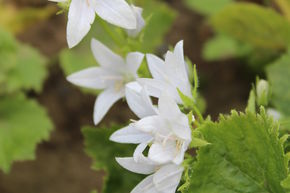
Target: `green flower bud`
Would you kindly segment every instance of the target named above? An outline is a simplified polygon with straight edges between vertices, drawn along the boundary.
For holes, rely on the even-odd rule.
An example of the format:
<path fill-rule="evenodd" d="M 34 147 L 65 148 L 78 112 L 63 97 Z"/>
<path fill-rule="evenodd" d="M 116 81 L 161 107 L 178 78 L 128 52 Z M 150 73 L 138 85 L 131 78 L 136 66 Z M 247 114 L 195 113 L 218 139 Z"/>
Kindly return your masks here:
<path fill-rule="evenodd" d="M 270 88 L 269 83 L 265 80 L 258 80 L 256 88 L 257 102 L 258 105 L 261 106 L 267 106 L 269 102 L 270 94 Z"/>

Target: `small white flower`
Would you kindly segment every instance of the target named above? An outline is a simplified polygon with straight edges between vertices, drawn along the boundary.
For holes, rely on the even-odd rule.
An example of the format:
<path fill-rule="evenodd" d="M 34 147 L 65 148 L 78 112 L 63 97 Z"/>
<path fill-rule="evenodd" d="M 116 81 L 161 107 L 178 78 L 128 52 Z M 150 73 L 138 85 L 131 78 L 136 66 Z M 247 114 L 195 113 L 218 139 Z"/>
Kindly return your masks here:
<path fill-rule="evenodd" d="M 95 58 L 100 66 L 98 67 L 92 67 L 73 74 L 67 78 L 70 82 L 76 85 L 81 86 L 88 88 L 95 89 L 105 89 L 98 97 L 95 104 L 94 111 L 94 123 L 97 124 L 99 123 L 108 111 L 113 104 L 120 99 L 125 96 L 125 88 L 128 83 L 135 81 L 138 76 L 137 71 L 144 57 L 143 53 L 136 52 L 132 52 L 128 54 L 125 60 L 121 57 L 113 52 L 99 41 L 93 39 L 91 43 L 91 47 Z M 137 83 L 136 82 L 135 87 L 141 87 Z M 134 87 L 132 84 L 131 87 Z"/>
<path fill-rule="evenodd" d="M 267 112 L 268 115 L 273 117 L 273 119 L 277 121 L 281 119 L 282 117 L 281 113 L 275 109 L 271 108 L 269 108 L 268 107 Z"/>
<path fill-rule="evenodd" d="M 188 75 L 186 63 L 184 59 L 183 46 L 183 40 L 177 43 L 173 52 L 168 51 L 165 56 L 165 61 L 156 56 L 151 54 L 147 54 L 147 60 L 150 71 L 154 79 L 142 78 L 137 80 L 142 86 L 146 86 L 150 95 L 156 97 L 160 97 L 162 92 L 165 91 L 169 93 L 176 101 L 177 103 L 181 104 L 182 101 L 177 90 L 178 89 L 184 94 L 189 97 L 192 98 L 191 90 L 191 86 Z"/>
<path fill-rule="evenodd" d="M 134 6 L 135 5 L 131 5 L 131 7 L 133 11 L 135 14 L 136 19 L 137 23 L 137 25 L 136 29 L 128 29 L 127 32 L 129 36 L 134 37 L 135 37 L 141 32 L 145 25 L 145 21 L 142 16 L 143 10 L 142 8 Z"/>
<path fill-rule="evenodd" d="M 77 45 L 84 37 L 88 33 L 95 18 L 95 14 L 96 14 L 103 19 L 112 24 L 122 27 L 126 29 L 136 29 L 137 25 L 135 14 L 132 10 L 129 4 L 124 0 L 71 0 L 68 16 L 67 33 L 67 38 L 68 46 L 71 48 Z M 66 2 L 63 0 L 50 0 L 56 2 Z"/>
<path fill-rule="evenodd" d="M 166 95 L 162 95 L 159 99 L 158 108 L 158 115 L 147 116 L 136 122 L 131 124 L 127 127 L 115 132 L 110 138 L 113 141 L 122 143 L 126 143 L 141 144 L 135 149 L 135 154 L 144 150 L 149 143 L 152 143 L 149 150 L 148 157 L 151 160 L 159 164 L 164 164 L 172 162 L 178 165 L 183 162 L 185 152 L 188 148 L 191 141 L 191 131 L 188 120 L 187 116 L 181 112 L 178 106 L 173 99 Z"/>
<path fill-rule="evenodd" d="M 126 158 L 116 158 L 117 162 L 123 167 L 128 170 L 135 173 L 149 175 L 147 174 L 151 174 L 139 183 L 130 193 L 175 193 L 178 185 L 181 179 L 183 171 L 183 167 L 175 164 L 160 165 L 153 162 L 147 158 L 143 157 L 136 161 L 131 157 Z"/>

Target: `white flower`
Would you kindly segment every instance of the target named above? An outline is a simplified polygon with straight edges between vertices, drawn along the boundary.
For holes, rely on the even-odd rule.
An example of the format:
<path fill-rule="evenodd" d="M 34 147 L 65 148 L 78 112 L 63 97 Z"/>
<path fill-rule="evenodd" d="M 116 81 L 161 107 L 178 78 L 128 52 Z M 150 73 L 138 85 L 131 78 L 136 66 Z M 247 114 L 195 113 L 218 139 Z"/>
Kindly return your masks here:
<path fill-rule="evenodd" d="M 269 108 L 267 109 L 267 113 L 270 117 L 271 115 L 275 121 L 279 121 L 282 117 L 281 113 L 275 109 L 271 108 Z"/>
<path fill-rule="evenodd" d="M 145 175 L 151 174 L 138 184 L 130 193 L 175 193 L 178 185 L 181 179 L 183 171 L 183 167 L 179 165 L 173 164 L 160 165 L 153 162 L 149 159 L 143 156 L 136 162 L 133 157 L 123 158 L 116 158 L 117 162 L 123 167 L 128 170 L 135 173 L 142 174 L 147 174 Z"/>
<path fill-rule="evenodd" d="M 159 99 L 158 106 L 158 114 L 156 115 L 148 116 L 114 133 L 110 138 L 113 141 L 122 143 L 126 143 L 141 144 L 135 149 L 135 154 L 138 154 L 143 151 L 149 143 L 152 143 L 149 150 L 148 157 L 151 160 L 159 164 L 164 164 L 173 162 L 178 165 L 183 162 L 185 152 L 188 148 L 191 141 L 191 132 L 187 116 L 181 112 L 178 106 L 173 99 L 166 95 L 162 95 Z M 135 159 L 137 159 L 135 155 Z"/>
<path fill-rule="evenodd" d="M 177 103 L 181 104 L 182 101 L 177 90 L 178 89 L 184 94 L 189 97 L 192 98 L 191 90 L 191 86 L 188 75 L 186 63 L 184 59 L 183 48 L 183 40 L 177 43 L 173 52 L 168 51 L 165 56 L 165 61 L 156 56 L 151 54 L 147 54 L 147 60 L 150 71 L 154 79 L 142 78 L 137 81 L 142 85 L 148 86 L 147 87 L 150 95 L 156 97 L 160 97 L 161 93 L 165 90 L 175 99 Z"/>
<path fill-rule="evenodd" d="M 134 6 L 135 5 L 131 5 L 131 7 L 133 11 L 135 14 L 136 19 L 137 23 L 136 29 L 128 29 L 127 31 L 128 35 L 132 37 L 136 37 L 142 30 L 145 25 L 145 22 L 142 16 L 143 10 L 142 8 Z"/>
<path fill-rule="evenodd" d="M 128 54 L 125 60 L 121 57 L 113 52 L 100 42 L 94 39 L 93 39 L 91 43 L 91 47 L 95 58 L 100 66 L 98 67 L 92 67 L 70 75 L 67 79 L 72 83 L 76 85 L 94 89 L 105 89 L 98 97 L 95 104 L 94 111 L 94 123 L 97 124 L 99 123 L 108 111 L 113 104 L 120 99 L 125 96 L 125 88 L 128 83 L 135 81 L 138 76 L 137 71 L 144 57 L 144 55 L 138 52 L 133 52 Z"/>
<path fill-rule="evenodd" d="M 152 102 L 146 91 L 146 87 L 141 87 L 135 82 L 126 85 L 126 99 L 128 104 L 130 108 L 139 118 L 143 118 L 148 116 L 157 115 L 158 111 L 155 106 L 153 106 Z M 132 124 L 128 126 L 115 132 L 111 135 L 110 140 L 116 142 L 121 143 L 125 143 L 138 144 L 151 141 L 153 137 L 149 134 L 139 130 L 137 130 Z M 147 144 L 147 142 L 145 146 L 144 148 L 146 148 Z"/>
<path fill-rule="evenodd" d="M 71 48 L 77 45 L 84 37 L 88 33 L 95 18 L 95 14 L 96 14 L 103 19 L 112 24 L 122 27 L 126 29 L 136 29 L 137 25 L 135 14 L 131 8 L 125 0 L 71 0 L 71 2 L 68 14 L 67 35 L 68 46 Z M 51 0 L 57 2 L 64 2 L 64 0 Z"/>

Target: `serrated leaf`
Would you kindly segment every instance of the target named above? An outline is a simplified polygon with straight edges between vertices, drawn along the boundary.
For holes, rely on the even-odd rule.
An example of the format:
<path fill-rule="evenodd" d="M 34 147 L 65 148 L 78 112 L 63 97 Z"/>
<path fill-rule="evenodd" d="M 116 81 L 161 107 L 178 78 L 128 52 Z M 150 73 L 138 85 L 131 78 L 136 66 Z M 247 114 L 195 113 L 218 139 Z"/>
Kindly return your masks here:
<path fill-rule="evenodd" d="M 86 127 L 82 129 L 83 134 L 85 138 L 85 146 L 87 154 L 94 160 L 93 168 L 97 170 L 102 169 L 106 171 L 105 183 L 103 193 L 128 193 L 136 185 L 142 180 L 142 176 L 132 173 L 127 171 L 117 164 L 114 157 L 131 157 L 135 149 L 131 146 L 115 143 L 108 140 L 110 136 L 116 129 L 120 128 L 116 126 L 110 128 L 96 128 Z"/>
<path fill-rule="evenodd" d="M 201 126 L 199 130 L 207 141 L 212 144 L 200 148 L 198 152 L 197 161 L 193 164 L 192 169 L 191 183 L 188 192 L 201 193 L 275 193 L 287 193 L 279 183 L 287 177 L 288 167 L 287 160 L 284 156 L 284 152 L 283 147 L 278 137 L 278 127 L 271 119 L 266 117 L 264 110 L 260 116 L 250 112 L 246 114 L 239 114 L 234 112 L 229 116 L 220 118 L 218 123 L 208 122 Z"/>
<path fill-rule="evenodd" d="M 202 14 L 206 15 L 210 15 L 216 13 L 226 6 L 227 5 L 233 2 L 233 0 L 197 0 L 185 0 L 186 5 L 190 8 Z"/>
<path fill-rule="evenodd" d="M 278 50 L 287 48 L 290 42 L 290 25 L 288 21 L 272 9 L 263 7 L 256 4 L 250 3 L 235 3 L 228 6 L 220 12 L 211 18 L 211 23 L 216 31 L 227 34 L 234 38 L 243 42 L 248 43 L 256 47 L 268 48 L 271 49 Z"/>
<path fill-rule="evenodd" d="M 19 95 L 8 96 L 0 97 L 0 167 L 4 172 L 8 172 L 11 168 L 11 164 L 15 161 L 32 160 L 35 156 L 34 152 L 38 143 L 49 138 L 49 134 L 53 126 L 44 109 L 38 104 L 35 101 L 28 99 L 23 95 L 19 94 Z"/>
<path fill-rule="evenodd" d="M 277 110 L 283 114 L 287 117 L 290 117 L 290 78 L 289 80 L 290 74 L 290 53 L 284 55 L 279 59 L 273 63 L 268 65 L 267 69 L 266 70 L 268 78 L 272 87 L 272 102 Z"/>

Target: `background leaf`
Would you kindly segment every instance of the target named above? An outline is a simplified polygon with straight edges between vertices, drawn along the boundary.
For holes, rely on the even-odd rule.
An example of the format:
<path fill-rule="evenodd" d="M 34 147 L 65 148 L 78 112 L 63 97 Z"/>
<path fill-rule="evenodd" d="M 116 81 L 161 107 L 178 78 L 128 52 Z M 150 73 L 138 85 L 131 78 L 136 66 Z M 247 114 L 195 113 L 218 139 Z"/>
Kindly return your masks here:
<path fill-rule="evenodd" d="M 134 148 L 125 144 L 120 144 L 109 141 L 109 137 L 115 130 L 121 128 L 117 126 L 114 126 L 110 128 L 96 128 L 86 127 L 82 129 L 83 134 L 85 138 L 86 153 L 94 160 L 93 168 L 97 170 L 104 169 L 106 173 L 105 180 L 105 184 L 103 190 L 104 193 L 127 193 L 137 185 L 141 181 L 143 177 L 139 175 L 132 173 L 119 166 L 117 162 L 115 161 L 115 157 L 132 157 L 134 150 Z"/>
<path fill-rule="evenodd" d="M 262 7 L 258 5 L 250 3 L 235 3 L 228 6 L 220 12 L 211 18 L 211 23 L 214 28 L 217 32 L 224 33 L 243 42 L 248 43 L 256 47 L 268 48 L 271 49 L 278 50 L 287 48 L 290 42 L 290 25 L 288 21 L 280 15 L 270 8 Z"/>
<path fill-rule="evenodd" d="M 34 159 L 36 146 L 40 142 L 49 138 L 49 133 L 53 127 L 51 122 L 48 117 L 44 109 L 34 101 L 27 99 L 22 93 L 17 95 L 0 97 L 0 168 L 5 172 L 9 172 L 11 165 L 14 161 L 18 161 L 29 160 Z"/>
<path fill-rule="evenodd" d="M 279 59 L 273 63 L 268 66 L 266 70 L 268 78 L 272 86 L 272 94 L 273 92 L 272 102 L 276 109 L 283 114 L 288 117 L 290 117 L 290 78 L 289 80 L 290 74 L 290 52 L 288 52 L 288 53 L 284 55 Z"/>
<path fill-rule="evenodd" d="M 186 5 L 190 8 L 202 14 L 206 15 L 210 15 L 216 13 L 226 6 L 228 4 L 233 2 L 233 0 L 197 0 L 185 0 Z"/>
<path fill-rule="evenodd" d="M 2 81 L 0 77 L 0 93 L 10 93 L 18 91 L 23 89 L 28 90 L 32 89 L 40 93 L 43 83 L 47 75 L 46 62 L 46 58 L 42 55 L 35 49 L 29 46 L 18 43 L 11 35 L 0 28 L 0 43 L 5 43 L 0 46 L 0 54 L 1 58 L 0 65 L 0 76 L 2 73 Z"/>

